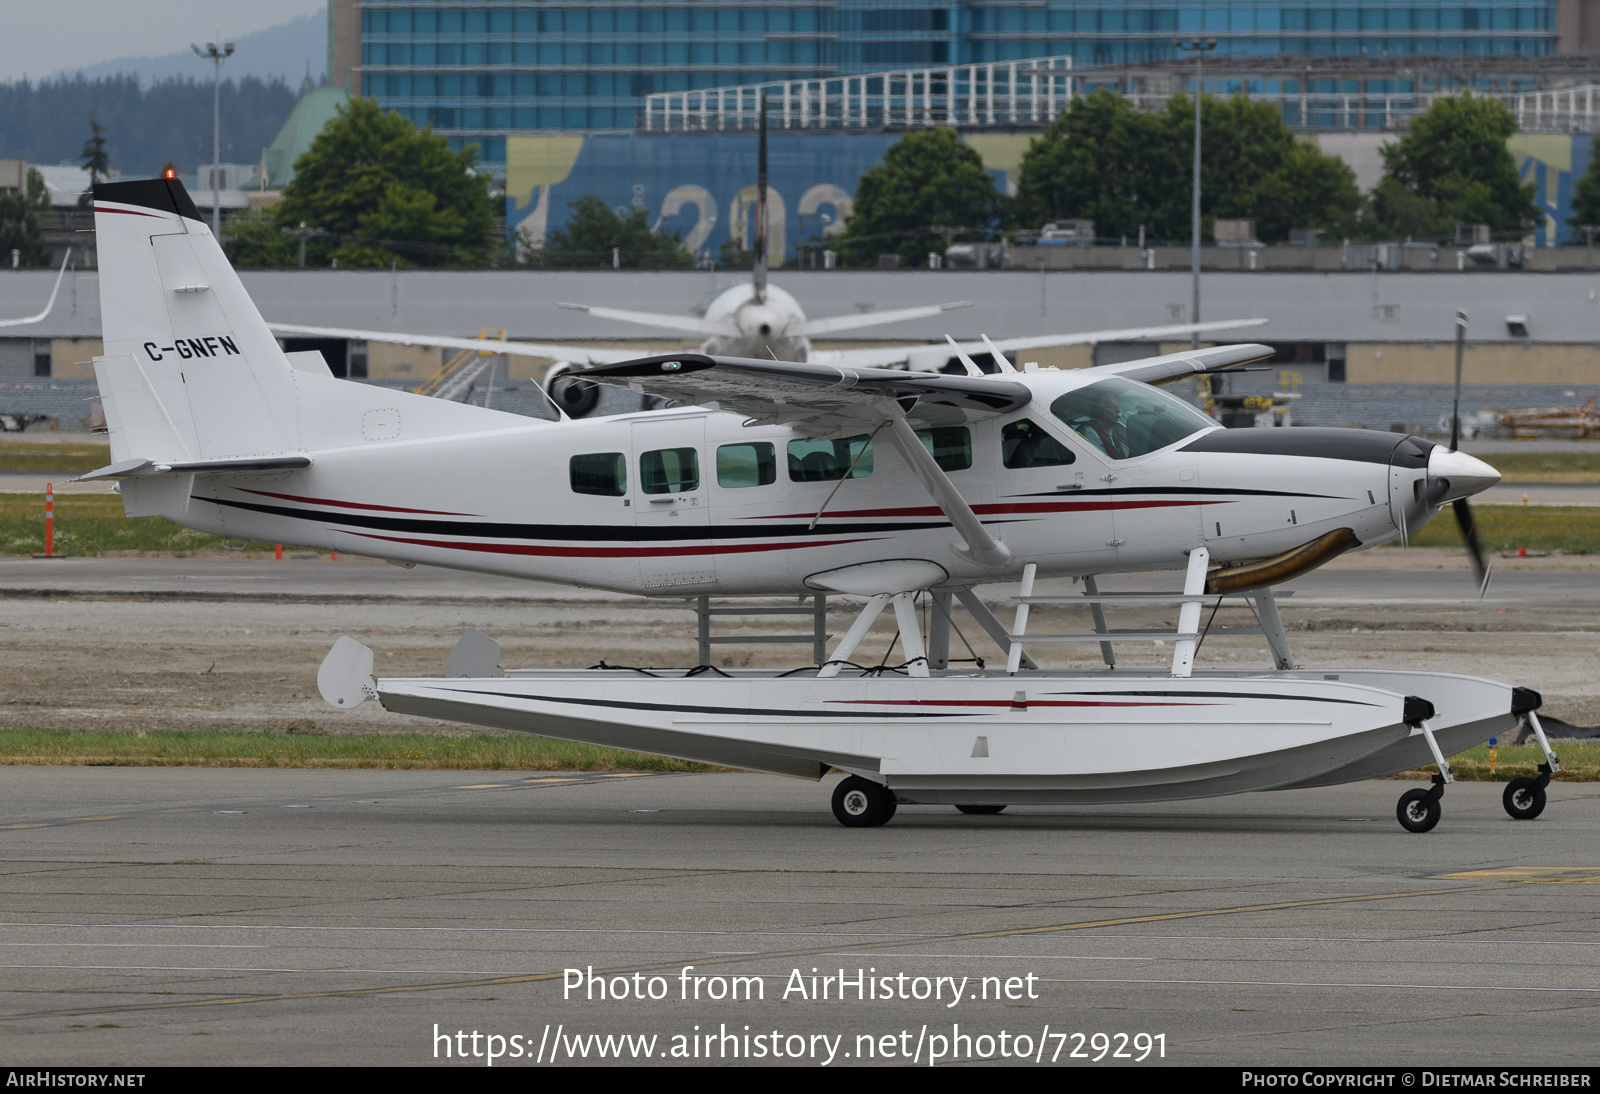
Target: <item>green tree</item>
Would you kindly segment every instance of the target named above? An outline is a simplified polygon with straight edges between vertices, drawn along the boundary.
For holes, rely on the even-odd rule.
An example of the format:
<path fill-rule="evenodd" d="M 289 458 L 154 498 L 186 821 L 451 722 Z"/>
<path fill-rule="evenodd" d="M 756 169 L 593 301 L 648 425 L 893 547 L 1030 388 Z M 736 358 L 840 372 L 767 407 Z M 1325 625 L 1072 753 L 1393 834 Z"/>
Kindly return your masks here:
<path fill-rule="evenodd" d="M 1022 161 L 1017 192 L 1012 204 L 1014 221 L 1023 226 L 1035 227 L 1060 218 L 1093 219 L 1098 233 L 1109 236 L 1136 235 L 1142 225 L 1151 236 L 1172 237 L 1186 221 L 1187 190 L 1175 183 L 1186 174 L 1182 151 L 1169 140 L 1163 115 L 1138 111 L 1129 101 L 1104 86 L 1077 100 L 1031 144 Z"/>
<path fill-rule="evenodd" d="M 288 267 L 296 265 L 298 257 L 297 242 L 283 233 L 273 209 L 241 211 L 228 221 L 223 246 L 225 252 L 236 266 Z"/>
<path fill-rule="evenodd" d="M 92 202 L 92 185 L 110 178 L 109 158 L 106 147 L 105 129 L 98 121 L 95 115 L 91 112 L 89 122 L 92 132 L 80 151 L 80 159 L 85 170 L 89 173 L 91 187 L 80 195 L 77 205 L 81 209 L 88 209 Z"/>
<path fill-rule="evenodd" d="M 1354 227 L 1361 200 L 1353 171 L 1336 156 L 1323 155 L 1317 147 L 1295 138 L 1276 106 L 1237 95 L 1226 99 L 1202 98 L 1202 211 L 1206 235 L 1217 218 L 1254 219 L 1258 239 L 1268 243 L 1285 241 L 1293 228 L 1320 228 L 1345 235 Z M 1166 125 L 1174 143 L 1180 142 L 1193 162 L 1193 100 L 1179 95 L 1169 102 Z"/>
<path fill-rule="evenodd" d="M 1535 223 L 1540 215 L 1535 200 L 1536 183 L 1522 184 L 1506 141 L 1517 129 L 1510 111 L 1496 100 L 1463 95 L 1439 98 L 1426 113 L 1412 122 L 1405 138 L 1383 147 L 1387 181 L 1435 206 L 1438 226 L 1482 222 L 1498 234 L 1520 233 Z M 1384 219 L 1387 210 L 1426 209 L 1425 205 L 1410 206 L 1390 199 L 1372 204 L 1367 221 L 1369 234 L 1399 236 L 1402 224 Z M 1391 187 L 1388 198 L 1399 198 Z"/>
<path fill-rule="evenodd" d="M 25 189 L 17 193 L 0 192 L 0 260 L 8 265 L 11 251 L 20 250 L 19 262 L 23 265 L 45 265 L 50 263 L 51 255 L 43 240 L 41 226 L 42 218 L 50 212 L 48 192 L 43 179 L 37 171 L 29 168 Z"/>
<path fill-rule="evenodd" d="M 953 129 L 939 128 L 906 134 L 886 151 L 883 164 L 864 173 L 858 180 L 853 210 L 839 245 L 847 260 L 864 265 L 873 263 L 879 253 L 898 252 L 902 266 L 922 266 L 928 252 L 943 253 L 950 240 L 982 238 L 999 225 L 1003 199 L 976 151 L 961 141 Z"/>
<path fill-rule="evenodd" d="M 563 228 L 549 231 L 543 249 L 531 258 L 532 264 L 560 267 L 612 267 L 614 249 L 618 266 L 625 268 L 678 268 L 692 266 L 694 257 L 681 245 L 679 233 L 652 232 L 644 209 L 634 209 L 622 216 L 598 197 L 586 196 L 569 203 L 572 212 Z"/>
<path fill-rule="evenodd" d="M 1600 140 L 1591 145 L 1590 158 L 1585 172 L 1574 183 L 1571 206 L 1574 214 L 1567 222 L 1573 233 L 1573 242 L 1584 242 L 1584 228 L 1600 226 Z"/>
<path fill-rule="evenodd" d="M 1142 225 L 1148 238 L 1186 241 L 1191 233 L 1191 193 L 1194 122 L 1194 99 L 1176 95 L 1162 112 L 1140 112 L 1118 94 L 1103 88 L 1077 101 L 1031 145 L 1023 160 L 1014 206 L 1015 221 L 1030 228 L 1058 218 L 1092 218 L 1101 237 L 1135 236 Z M 1341 161 L 1294 137 L 1275 106 L 1238 96 L 1225 100 L 1205 95 L 1201 102 L 1202 177 L 1202 235 L 1209 235 L 1216 218 L 1254 219 L 1259 239 L 1268 242 L 1285 240 L 1291 228 L 1320 228 L 1346 232 L 1354 223 L 1361 199 L 1351 170 Z"/>
<path fill-rule="evenodd" d="M 384 113 L 373 99 L 356 99 L 343 104 L 295 165 L 296 176 L 272 211 L 270 223 L 278 229 L 304 224 L 330 233 L 307 246 L 307 265 L 374 266 L 483 266 L 500 252 L 491 239 L 494 221 L 487 177 L 476 173 L 476 147 L 452 153 L 446 139 L 427 129 L 419 130 L 396 112 Z M 226 245 L 231 259 L 241 265 L 281 265 L 286 254 L 261 218 L 240 218 Z"/>

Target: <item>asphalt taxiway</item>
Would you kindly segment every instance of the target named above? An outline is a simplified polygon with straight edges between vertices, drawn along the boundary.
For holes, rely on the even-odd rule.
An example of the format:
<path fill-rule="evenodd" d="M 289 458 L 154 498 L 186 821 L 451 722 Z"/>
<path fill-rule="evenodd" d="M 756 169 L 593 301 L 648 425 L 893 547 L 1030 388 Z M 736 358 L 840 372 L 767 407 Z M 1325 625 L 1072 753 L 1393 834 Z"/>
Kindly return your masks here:
<path fill-rule="evenodd" d="M 756 775 L 637 775 L 0 767 L 0 1045 L 11 1063 L 101 1065 L 306 1063 L 420 1065 L 446 1062 L 439 1031 L 477 1067 L 496 1035 L 503 1067 L 551 1062 L 552 1043 L 604 1063 L 592 1035 L 656 1036 L 648 1055 L 658 1065 L 694 1045 L 700 1062 L 771 1063 L 774 1044 L 810 1063 L 909 1062 L 976 1037 L 962 1063 L 1015 1062 L 1024 1036 L 1029 1062 L 1092 1064 L 1093 1036 L 1161 1035 L 1165 1064 L 1592 1064 L 1600 999 L 1600 933 L 1594 914 L 1600 793 L 1593 784 L 1553 785 L 1546 814 L 1531 823 L 1506 818 L 1494 783 L 1449 787 L 1439 828 L 1419 837 L 1394 823 L 1397 781 L 1129 808 L 1015 808 L 998 817 L 964 817 L 945 807 L 904 807 L 886 828 L 847 831 L 831 818 L 823 785 Z M 563 970 L 592 969 L 631 998 L 585 999 Z M 761 999 L 709 999 L 738 978 Z M 856 999 L 858 968 L 882 998 Z M 680 997 L 699 976 L 700 1000 Z"/>

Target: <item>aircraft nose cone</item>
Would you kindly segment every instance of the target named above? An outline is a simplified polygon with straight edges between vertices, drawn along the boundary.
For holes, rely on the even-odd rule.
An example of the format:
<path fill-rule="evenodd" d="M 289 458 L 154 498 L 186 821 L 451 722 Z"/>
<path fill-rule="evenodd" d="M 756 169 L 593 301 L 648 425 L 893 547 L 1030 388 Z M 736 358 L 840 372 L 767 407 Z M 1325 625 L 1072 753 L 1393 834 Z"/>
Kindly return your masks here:
<path fill-rule="evenodd" d="M 1452 451 L 1442 445 L 1433 448 L 1429 455 L 1427 470 L 1429 499 L 1436 505 L 1473 495 L 1501 482 L 1501 474 L 1487 463 L 1460 451 Z"/>
<path fill-rule="evenodd" d="M 763 306 L 755 306 L 743 309 L 740 318 L 740 326 L 748 337 L 770 338 L 775 332 L 780 332 L 784 324 L 774 310 Z"/>

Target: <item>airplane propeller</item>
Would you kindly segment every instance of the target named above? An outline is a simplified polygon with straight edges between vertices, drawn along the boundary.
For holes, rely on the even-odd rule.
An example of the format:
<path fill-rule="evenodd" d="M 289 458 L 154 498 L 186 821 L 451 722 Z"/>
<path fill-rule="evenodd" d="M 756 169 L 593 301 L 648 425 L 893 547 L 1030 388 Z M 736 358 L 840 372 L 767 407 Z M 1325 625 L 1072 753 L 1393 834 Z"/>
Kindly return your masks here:
<path fill-rule="evenodd" d="M 1452 500 L 1452 509 L 1479 583 L 1479 599 L 1486 595 L 1492 576 L 1492 566 L 1483 551 L 1477 533 L 1475 518 L 1465 495 Z M 1455 384 L 1451 423 L 1450 453 L 1458 452 L 1460 435 L 1460 400 L 1465 336 L 1468 318 L 1466 311 L 1458 310 L 1456 314 Z M 1449 479 L 1443 479 L 1444 489 L 1449 490 Z M 1430 476 L 1432 470 L 1430 459 Z"/>

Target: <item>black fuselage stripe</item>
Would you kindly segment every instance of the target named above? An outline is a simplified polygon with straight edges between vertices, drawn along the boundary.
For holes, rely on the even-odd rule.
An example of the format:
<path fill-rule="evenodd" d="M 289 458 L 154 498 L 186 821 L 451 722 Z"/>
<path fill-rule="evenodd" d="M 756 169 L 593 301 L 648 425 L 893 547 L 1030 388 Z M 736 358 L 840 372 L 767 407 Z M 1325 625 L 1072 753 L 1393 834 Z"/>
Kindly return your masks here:
<path fill-rule="evenodd" d="M 1290 491 L 1192 487 L 1128 487 L 1124 488 L 1101 488 L 1064 491 L 1054 490 L 1015 495 L 1004 495 L 1008 497 L 1052 497 L 1065 499 L 1094 496 L 1141 495 L 1166 495 L 1224 497 L 1230 495 L 1280 497 L 1298 497 L 1335 500 L 1351 500 L 1337 495 L 1327 495 Z"/>
<path fill-rule="evenodd" d="M 566 525 L 440 520 L 361 513 L 333 513 L 227 499 L 199 499 L 236 509 L 342 526 L 415 534 L 518 540 L 605 542 L 652 542 L 789 537 L 836 537 L 842 534 L 877 534 L 950 528 L 948 520 L 906 522 L 844 523 L 831 522 L 813 528 L 804 523 L 756 526 L 709 525 L 698 527 L 638 527 L 631 525 Z M 1004 519 L 984 523 L 1011 523 Z"/>

